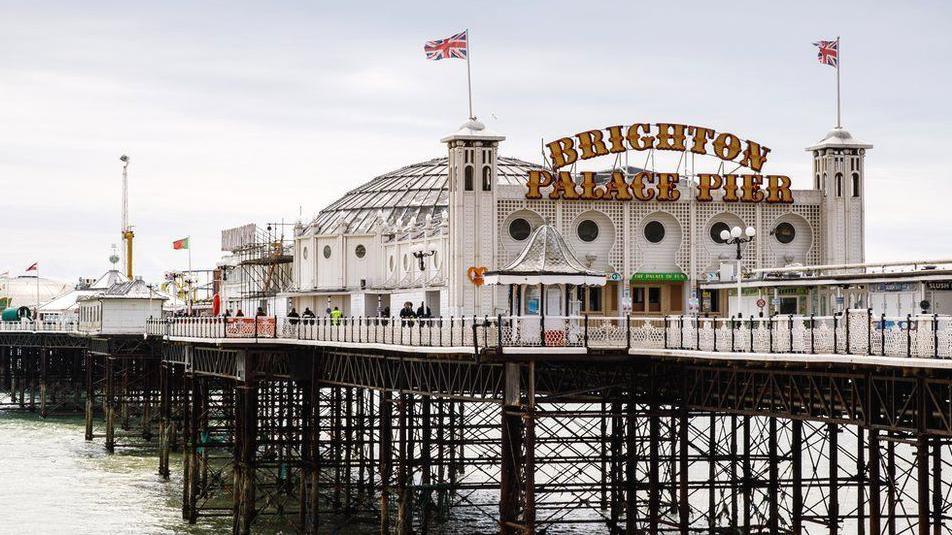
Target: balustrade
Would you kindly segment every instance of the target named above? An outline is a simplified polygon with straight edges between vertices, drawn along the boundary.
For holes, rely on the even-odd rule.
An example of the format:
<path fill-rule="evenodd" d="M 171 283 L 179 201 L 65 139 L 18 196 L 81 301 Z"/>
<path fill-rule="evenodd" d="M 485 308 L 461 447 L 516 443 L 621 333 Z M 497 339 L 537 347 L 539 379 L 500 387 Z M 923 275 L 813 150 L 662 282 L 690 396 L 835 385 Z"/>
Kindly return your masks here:
<path fill-rule="evenodd" d="M 547 316 L 482 316 L 422 318 L 344 317 L 286 318 L 262 317 L 206 317 L 157 319 L 149 320 L 147 330 L 150 335 L 190 338 L 271 338 L 320 342 L 343 346 L 376 345 L 481 349 L 504 347 L 555 349 L 577 348 L 600 350 L 689 350 L 706 352 L 824 354 L 933 358 L 952 358 L 952 316 L 919 315 L 902 318 L 874 317 L 869 310 L 859 309 L 832 316 L 773 315 L 768 317 L 716 318 L 691 315 L 659 317 Z"/>

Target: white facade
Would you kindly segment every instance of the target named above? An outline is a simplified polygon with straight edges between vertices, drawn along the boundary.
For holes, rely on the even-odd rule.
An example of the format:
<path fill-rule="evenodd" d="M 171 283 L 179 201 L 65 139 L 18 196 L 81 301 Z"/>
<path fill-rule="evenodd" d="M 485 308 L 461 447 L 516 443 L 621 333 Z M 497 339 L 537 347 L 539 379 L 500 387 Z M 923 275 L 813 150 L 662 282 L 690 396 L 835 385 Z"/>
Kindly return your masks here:
<path fill-rule="evenodd" d="M 147 320 L 161 318 L 163 314 L 163 305 L 167 298 L 138 279 L 130 281 L 117 282 L 108 288 L 93 295 L 83 296 L 76 300 L 79 304 L 78 317 L 78 330 L 84 334 L 139 335 L 146 332 Z"/>
<path fill-rule="evenodd" d="M 405 302 L 426 303 L 437 316 L 508 313 L 507 288 L 473 284 L 483 267 L 490 272 L 508 264 L 522 252 L 528 233 L 546 221 L 560 232 L 576 257 L 590 269 L 607 273 L 608 283 L 603 289 L 588 288 L 579 290 L 577 311 L 602 315 L 686 313 L 692 309 L 721 315 L 728 312 L 727 291 L 701 292 L 700 284 L 731 276 L 737 249 L 716 239 L 722 227 L 754 227 L 757 238 L 742 247 L 743 270 L 864 261 L 864 221 L 865 153 L 871 146 L 855 141 L 845 130 L 837 129 L 809 150 L 814 158 L 814 189 L 793 190 L 793 204 L 725 202 L 717 191 L 710 202 L 697 201 L 692 176 L 683 176 L 679 185 L 680 197 L 676 201 L 551 200 L 545 187 L 541 199 L 526 199 L 528 171 L 542 167 L 497 155 L 504 137 L 491 132 L 477 121 L 467 121 L 459 131 L 444 138 L 449 157 L 413 165 L 369 181 L 322 211 L 313 221 L 295 230 L 293 290 L 286 295 L 299 314 L 308 309 L 320 316 L 337 306 L 345 316 L 396 315 Z M 742 309 L 755 309 L 757 296 L 745 296 Z M 802 307 L 798 297 L 791 306 Z M 629 175 L 639 170 L 626 167 Z"/>

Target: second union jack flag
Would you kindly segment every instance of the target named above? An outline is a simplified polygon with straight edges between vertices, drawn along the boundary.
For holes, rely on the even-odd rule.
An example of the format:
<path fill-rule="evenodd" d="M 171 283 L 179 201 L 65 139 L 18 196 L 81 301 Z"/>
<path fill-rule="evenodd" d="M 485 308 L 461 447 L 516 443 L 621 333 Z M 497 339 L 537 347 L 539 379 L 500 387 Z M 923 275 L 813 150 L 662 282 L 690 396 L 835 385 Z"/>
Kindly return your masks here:
<path fill-rule="evenodd" d="M 424 48 L 428 60 L 440 60 L 450 58 L 467 59 L 468 45 L 467 32 L 465 31 L 454 35 L 449 38 L 426 42 Z"/>
<path fill-rule="evenodd" d="M 821 41 L 813 43 L 814 45 L 818 47 L 818 60 L 820 63 L 836 67 L 838 66 L 838 40 L 832 41 Z"/>

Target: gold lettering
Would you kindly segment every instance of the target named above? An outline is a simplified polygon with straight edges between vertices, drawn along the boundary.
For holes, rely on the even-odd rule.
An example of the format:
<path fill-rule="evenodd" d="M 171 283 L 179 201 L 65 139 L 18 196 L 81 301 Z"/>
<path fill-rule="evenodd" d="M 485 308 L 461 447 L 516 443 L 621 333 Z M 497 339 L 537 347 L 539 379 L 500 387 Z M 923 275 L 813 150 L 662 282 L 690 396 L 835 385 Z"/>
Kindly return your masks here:
<path fill-rule="evenodd" d="M 707 155 L 706 147 L 707 143 L 714 135 L 714 130 L 707 128 L 695 126 L 688 126 L 688 132 L 693 135 L 693 143 L 691 147 L 691 151 L 696 154 L 703 155 Z"/>
<path fill-rule="evenodd" d="M 767 159 L 767 154 L 772 150 L 757 143 L 750 140 L 746 140 L 747 145 L 744 151 L 744 157 L 739 163 L 744 166 L 758 172 L 761 171 L 763 165 Z"/>
<path fill-rule="evenodd" d="M 746 174 L 742 175 L 743 181 L 743 185 L 742 187 L 743 193 L 741 201 L 746 202 L 761 202 L 764 198 L 764 194 L 760 189 L 763 179 L 762 175 Z"/>
<path fill-rule="evenodd" d="M 607 128 L 609 135 L 609 140 L 611 144 L 609 151 L 612 153 L 624 153 L 627 149 L 624 143 L 624 137 L 622 132 L 623 126 L 617 125 L 619 126 L 611 126 Z"/>
<path fill-rule="evenodd" d="M 547 144 L 549 150 L 554 170 L 573 163 L 578 160 L 578 154 L 574 147 L 574 143 L 571 138 L 565 137 Z"/>
<path fill-rule="evenodd" d="M 654 177 L 652 173 L 646 171 L 642 171 L 635 174 L 631 181 L 630 188 L 634 196 L 634 198 L 640 201 L 651 201 L 655 195 L 655 191 L 652 189 L 646 189 L 646 184 L 654 184 Z"/>
<path fill-rule="evenodd" d="M 659 180 L 658 185 L 658 195 L 657 197 L 659 201 L 677 201 L 680 197 L 680 191 L 676 188 L 679 181 L 679 175 L 676 173 L 658 173 Z"/>
<path fill-rule="evenodd" d="M 552 183 L 552 190 L 549 195 L 549 198 L 554 200 L 561 198 L 569 200 L 574 200 L 580 198 L 570 172 L 566 171 L 560 171 L 557 178 Z"/>
<path fill-rule="evenodd" d="M 711 192 L 721 187 L 723 180 L 721 176 L 717 174 L 698 174 L 698 182 L 696 200 L 700 202 L 709 202 L 713 200 L 712 197 Z"/>
<path fill-rule="evenodd" d="M 723 185 L 724 194 L 722 198 L 722 202 L 738 202 L 737 189 L 737 180 L 738 176 L 733 174 L 724 175 L 724 187 Z"/>
<path fill-rule="evenodd" d="M 604 199 L 631 200 L 631 195 L 628 184 L 625 182 L 623 172 L 616 170 L 612 172 L 610 180 L 605 184 Z"/>
<path fill-rule="evenodd" d="M 642 130 L 647 134 L 650 130 L 650 125 L 642 123 L 632 124 L 627 131 L 627 139 L 629 144 L 633 150 L 642 151 L 650 149 L 654 141 L 654 137 L 647 135 L 641 137 L 637 131 Z"/>
<path fill-rule="evenodd" d="M 735 135 L 728 133 L 720 133 L 714 141 L 714 154 L 723 160 L 732 161 L 740 152 L 740 141 Z"/>
<path fill-rule="evenodd" d="M 793 196 L 790 188 L 791 182 L 790 177 L 779 175 L 767 175 L 768 185 L 768 194 L 766 202 L 771 203 L 784 203 L 788 204 L 793 202 Z"/>
<path fill-rule="evenodd" d="M 609 152 L 603 141 L 603 134 L 601 130 L 592 130 L 575 134 L 579 141 L 579 147 L 581 151 L 580 159 L 584 160 L 599 156 L 607 155 Z"/>
<path fill-rule="evenodd" d="M 685 125 L 676 124 L 658 123 L 656 126 L 658 130 L 657 136 L 655 144 L 655 149 L 660 150 L 685 151 Z"/>
<path fill-rule="evenodd" d="M 604 189 L 598 186 L 595 180 L 596 173 L 592 171 L 582 171 L 582 190 L 581 199 L 588 200 L 597 200 L 605 197 L 605 193 Z"/>
<path fill-rule="evenodd" d="M 554 176 L 549 172 L 544 170 L 530 170 L 527 185 L 528 191 L 525 197 L 528 199 L 542 199 L 541 188 L 551 185 Z"/>

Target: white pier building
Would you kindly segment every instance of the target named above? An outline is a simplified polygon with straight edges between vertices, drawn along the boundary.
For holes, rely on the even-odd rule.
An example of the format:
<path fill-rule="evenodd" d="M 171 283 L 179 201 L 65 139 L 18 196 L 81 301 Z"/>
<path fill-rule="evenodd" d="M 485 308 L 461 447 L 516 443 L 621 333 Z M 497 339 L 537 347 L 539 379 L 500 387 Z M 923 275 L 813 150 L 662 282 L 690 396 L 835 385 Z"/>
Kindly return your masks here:
<path fill-rule="evenodd" d="M 864 262 L 864 227 L 865 154 L 871 147 L 838 127 L 807 149 L 813 161 L 812 189 L 790 190 L 788 199 L 771 202 L 767 177 L 722 173 L 724 182 L 736 180 L 735 196 L 723 188 L 708 187 L 706 200 L 700 184 L 715 185 L 693 165 L 678 163 L 677 197 L 665 193 L 662 174 L 645 175 L 643 196 L 655 185 L 654 199 L 593 198 L 613 180 L 610 172 L 593 173 L 588 186 L 583 172 L 572 172 L 575 196 L 559 183 L 538 187 L 539 198 L 532 198 L 530 171 L 553 171 L 553 165 L 542 166 L 499 155 L 506 139 L 473 119 L 442 140 L 448 155 L 404 167 L 367 181 L 321 211 L 314 220 L 295 229 L 293 280 L 289 306 L 321 315 L 337 306 L 347 316 L 396 315 L 405 302 L 425 303 L 434 316 L 538 313 L 539 288 L 519 288 L 515 304 L 505 286 L 479 285 L 486 274 L 507 266 L 523 252 L 533 231 L 545 223 L 551 224 L 586 270 L 604 273 L 604 285 L 550 285 L 547 313 L 615 316 L 696 313 L 722 315 L 738 311 L 736 298 L 732 298 L 736 247 L 720 238 L 721 230 L 752 227 L 757 238 L 742 246 L 742 270 L 754 279 L 758 270 L 795 266 L 858 264 Z M 769 291 L 766 307 L 757 307 L 765 292 L 745 288 L 739 312 L 832 313 L 839 303 L 836 292 L 826 287 L 785 289 L 779 301 Z M 645 124 L 630 127 L 652 146 L 644 151 L 650 156 L 672 148 L 659 145 L 681 131 L 684 159 L 693 161 L 698 152 L 684 145 L 684 132 L 714 131 L 685 125 Z M 567 139 L 582 153 L 595 132 L 607 141 L 621 126 L 582 134 Z M 737 136 L 722 133 L 704 148 L 727 157 Z M 629 185 L 642 169 L 619 165 L 615 165 Z M 742 178 L 748 176 L 760 177 L 763 189 L 748 192 Z"/>

